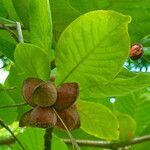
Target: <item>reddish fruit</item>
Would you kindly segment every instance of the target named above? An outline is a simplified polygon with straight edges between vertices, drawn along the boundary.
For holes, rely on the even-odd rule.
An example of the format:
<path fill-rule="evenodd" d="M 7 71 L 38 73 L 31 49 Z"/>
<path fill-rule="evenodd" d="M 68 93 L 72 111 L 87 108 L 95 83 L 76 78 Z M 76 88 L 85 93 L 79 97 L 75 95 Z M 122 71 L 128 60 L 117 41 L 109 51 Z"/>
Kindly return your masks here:
<path fill-rule="evenodd" d="M 23 96 L 25 100 L 28 104 L 32 106 L 36 106 L 36 104 L 34 104 L 32 100 L 32 96 L 35 90 L 40 84 L 44 83 L 44 81 L 40 79 L 34 78 L 27 78 L 23 83 Z"/>
<path fill-rule="evenodd" d="M 64 83 L 62 86 L 58 87 L 57 92 L 57 99 L 54 105 L 54 108 L 59 111 L 60 110 L 62 110 L 70 107 L 76 100 L 78 96 L 79 92 L 79 87 L 77 83 Z"/>
<path fill-rule="evenodd" d="M 139 44 L 136 44 L 132 45 L 132 46 L 130 50 L 130 54 L 129 55 L 131 59 L 136 60 L 140 58 L 141 58 L 141 57 L 143 53 L 143 46 Z"/>
<path fill-rule="evenodd" d="M 51 106 L 56 102 L 57 96 L 57 91 L 55 86 L 49 81 L 44 83 L 43 83 L 35 89 L 34 94 L 33 92 L 32 99 L 33 103 L 39 106 L 44 107 Z"/>
<path fill-rule="evenodd" d="M 58 114 L 63 121 L 66 126 L 69 130 L 72 130 L 80 127 L 80 118 L 75 106 L 74 105 L 70 107 L 69 108 L 58 112 Z M 59 118 L 57 118 L 56 128 L 63 129 L 61 130 L 66 130 L 64 126 Z"/>
<path fill-rule="evenodd" d="M 33 109 L 29 111 L 25 113 L 24 113 L 20 119 L 19 124 L 20 127 L 29 126 L 31 126 L 30 120 L 31 118 L 31 113 Z"/>
<path fill-rule="evenodd" d="M 41 128 L 49 128 L 54 127 L 55 123 L 56 125 L 57 119 L 57 118 L 54 112 L 51 108 L 47 107 L 43 108 L 44 107 L 37 107 L 35 108 L 34 108 L 30 115 L 31 115 L 30 122 L 31 125 L 34 126 Z"/>
<path fill-rule="evenodd" d="M 35 107 L 35 108 L 29 111 L 24 114 L 23 115 L 20 120 L 19 122 L 19 126 L 22 127 L 26 126 L 33 127 L 45 128 L 49 128 L 54 127 L 55 123 L 56 125 L 57 118 L 54 112 L 51 108 L 45 107 L 46 108 L 39 107 Z"/>

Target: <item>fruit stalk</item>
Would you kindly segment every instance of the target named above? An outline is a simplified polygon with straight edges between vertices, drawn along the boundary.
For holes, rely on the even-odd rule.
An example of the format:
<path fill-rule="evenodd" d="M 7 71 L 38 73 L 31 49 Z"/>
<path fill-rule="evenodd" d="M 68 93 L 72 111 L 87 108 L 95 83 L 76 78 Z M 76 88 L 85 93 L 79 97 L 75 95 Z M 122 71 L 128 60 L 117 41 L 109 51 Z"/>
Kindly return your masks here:
<path fill-rule="evenodd" d="M 45 146 L 44 150 L 51 150 L 51 147 L 52 135 L 53 128 L 47 128 L 46 130 L 45 128 L 44 141 L 44 148 Z"/>

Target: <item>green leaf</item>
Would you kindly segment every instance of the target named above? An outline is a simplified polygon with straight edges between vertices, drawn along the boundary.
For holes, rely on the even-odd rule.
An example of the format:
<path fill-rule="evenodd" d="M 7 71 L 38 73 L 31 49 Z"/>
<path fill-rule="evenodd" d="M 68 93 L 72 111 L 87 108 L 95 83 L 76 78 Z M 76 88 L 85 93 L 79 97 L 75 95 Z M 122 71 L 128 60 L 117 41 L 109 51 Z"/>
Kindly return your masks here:
<path fill-rule="evenodd" d="M 40 48 L 31 44 L 20 44 L 18 45 L 17 45 L 14 56 L 17 64 L 25 74 L 29 77 L 36 77 L 45 80 L 49 80 L 50 72 L 50 65 L 49 60 L 45 52 Z"/>
<path fill-rule="evenodd" d="M 61 148 L 61 150 L 68 150 L 68 149 L 65 143 L 59 138 L 55 135 L 53 133 L 52 142 L 52 148 L 50 149 L 55 150 L 57 150 Z"/>
<path fill-rule="evenodd" d="M 77 10 L 72 7 L 69 2 L 70 1 L 62 0 L 49 0 L 50 2 L 52 14 L 54 29 L 54 40 L 57 42 L 58 39 L 60 34 L 66 27 L 68 25 L 75 19 L 80 15 L 83 13 L 81 13 Z"/>
<path fill-rule="evenodd" d="M 17 108 L 0 108 L 0 119 L 4 120 L 7 124 L 9 124 L 13 122 L 17 117 Z M 6 92 L 2 91 L 1 93 L 0 91 L 0 107 L 8 105 L 12 105 L 16 103 L 13 101 L 13 100 Z"/>
<path fill-rule="evenodd" d="M 127 0 L 116 1 L 104 0 L 98 1 L 92 0 L 94 1 L 88 0 L 68 0 L 70 1 L 70 5 L 75 9 L 83 13 L 86 12 L 97 9 L 105 9 L 114 10 L 132 16 L 133 20 L 129 28 L 131 39 L 135 42 L 139 41 L 141 38 L 149 33 L 149 29 L 150 23 L 146 21 L 150 18 L 149 17 L 150 9 L 149 11 L 150 6 L 149 4 L 149 0 L 142 0 L 144 1 L 134 0 L 135 1 Z"/>
<path fill-rule="evenodd" d="M 24 146 L 27 150 L 42 150 L 44 147 L 44 137 L 43 139 L 45 132 L 45 130 L 36 128 L 26 128 L 24 132 L 18 136 L 19 139 Z M 57 150 L 61 148 L 61 150 L 68 150 L 67 146 L 61 141 L 62 140 L 57 137 L 57 136 L 53 134 L 52 139 L 52 150 Z M 13 147 L 13 150 L 18 150 L 20 148 L 17 142 Z"/>
<path fill-rule="evenodd" d="M 128 114 L 132 116 L 135 120 L 137 124 L 137 133 L 141 133 L 146 127 L 150 125 L 150 116 L 148 115 L 150 112 L 150 95 L 149 91 L 143 90 L 139 90 L 141 91 L 134 92 L 133 94 L 124 96 L 122 97 L 118 97 L 116 98 L 116 102 L 114 104 L 114 109 L 120 111 L 120 112 Z"/>
<path fill-rule="evenodd" d="M 30 35 L 31 43 L 32 43 L 44 49 L 47 54 L 50 54 L 51 47 L 52 33 L 52 23 L 49 1 L 47 0 L 40 1 L 38 0 L 31 0 L 29 4 L 29 10 L 30 18 L 29 22 L 30 28 Z"/>
<path fill-rule="evenodd" d="M 8 87 L 12 87 L 13 89 L 11 90 L 7 90 L 7 92 L 9 95 L 13 100 L 16 104 L 24 103 L 25 101 L 22 94 L 22 87 L 23 81 L 27 78 L 27 74 L 26 76 L 25 73 L 22 72 L 19 67 L 12 65 L 10 69 L 9 74 L 5 82 L 5 86 Z M 24 113 L 30 109 L 29 106 L 24 106 L 20 107 L 17 107 L 17 110 L 18 114 L 17 119 L 21 119 L 20 118 Z"/>
<path fill-rule="evenodd" d="M 146 20 L 149 20 L 150 9 L 149 0 L 142 0 L 144 1 L 136 0 L 133 1 L 129 0 L 120 0 L 115 1 L 105 0 L 67 0 L 69 1 L 61 0 L 51 0 L 53 13 L 54 23 L 54 29 L 58 32 L 54 33 L 58 40 L 58 38 L 60 34 L 70 22 L 76 18 L 80 15 L 90 11 L 97 10 L 114 10 L 124 14 L 129 15 L 131 16 L 133 20 L 129 27 L 129 32 L 131 37 L 131 41 L 134 42 L 139 42 L 141 38 L 142 38 L 148 34 L 149 34 L 149 30 L 150 22 Z M 59 5 L 60 3 L 62 4 L 63 2 L 63 5 Z M 61 24 L 59 21 L 57 20 L 61 20 Z M 61 19 L 56 19 L 58 18 L 63 18 Z"/>
<path fill-rule="evenodd" d="M 0 39 L 0 51 L 10 59 L 13 60 L 14 59 L 14 55 L 13 57 L 14 54 L 14 51 L 16 46 L 16 42 L 7 31 L 1 30 L 0 31 L 0 36 L 1 34 Z"/>
<path fill-rule="evenodd" d="M 96 103 L 81 101 L 79 101 L 77 105 L 78 106 L 78 110 L 80 115 L 81 123 L 81 128 L 86 132 L 89 134 L 93 135 L 100 138 L 108 140 L 117 140 L 119 135 L 118 127 L 119 128 L 118 122 L 116 118 L 113 114 L 108 108 L 103 105 Z"/>
<path fill-rule="evenodd" d="M 14 7 L 12 0 L 3 0 L 4 5 L 8 13 L 9 17 L 10 18 L 14 20 L 15 21 L 19 21 L 19 18 Z"/>
<path fill-rule="evenodd" d="M 57 84 L 60 84 L 64 82 L 70 82 L 74 81 L 80 83 L 81 89 L 92 85 L 96 82 L 102 85 L 107 83 L 117 76 L 124 62 L 128 55 L 129 45 L 128 24 L 130 21 L 130 16 L 125 16 L 116 12 L 112 11 L 96 11 L 90 12 L 80 17 L 70 24 L 61 36 L 58 42 L 56 54 L 57 76 Z"/>
<path fill-rule="evenodd" d="M 15 102 L 16 103 L 22 103 L 24 102 L 22 94 L 22 88 L 23 80 L 27 79 L 26 78 L 26 75 L 21 71 L 19 67 L 12 65 L 10 69 L 9 74 L 4 84 L 7 87 L 12 87 L 15 89 L 11 90 L 7 91 L 7 92 L 12 98 Z"/>
<path fill-rule="evenodd" d="M 131 149 L 134 150 L 148 150 L 150 145 L 150 141 L 146 141 L 148 142 L 138 143 L 140 144 L 133 145 Z"/>
<path fill-rule="evenodd" d="M 26 128 L 24 132 L 18 136 L 19 139 L 23 145 L 27 150 L 42 150 L 44 146 L 44 131 L 43 129 L 33 128 Z M 14 144 L 12 150 L 16 150 L 20 149 L 20 148 L 17 142 L 16 142 L 15 146 Z"/>
<path fill-rule="evenodd" d="M 80 91 L 80 95 L 81 99 L 87 100 L 92 98 L 99 99 L 103 98 L 110 97 L 122 96 L 133 92 L 147 87 L 150 85 L 150 74 L 148 73 L 135 73 L 131 72 L 124 68 L 123 68 L 119 74 L 108 84 L 102 85 L 97 82 L 94 82 L 92 87 L 89 86 L 81 90 Z"/>
<path fill-rule="evenodd" d="M 22 22 L 26 28 L 29 28 L 29 1 L 31 0 L 25 0 L 27 1 L 23 0 L 12 0 L 15 10 L 16 10 L 17 14 Z"/>
<path fill-rule="evenodd" d="M 4 0 L 0 0 L 0 17 L 6 17 L 7 16 L 7 12 L 4 6 L 3 1 Z"/>
<path fill-rule="evenodd" d="M 134 119 L 130 116 L 126 114 L 118 113 L 117 112 L 117 116 L 119 123 L 119 132 L 120 130 L 119 139 L 121 141 L 128 141 L 134 138 L 136 130 L 136 123 Z"/>

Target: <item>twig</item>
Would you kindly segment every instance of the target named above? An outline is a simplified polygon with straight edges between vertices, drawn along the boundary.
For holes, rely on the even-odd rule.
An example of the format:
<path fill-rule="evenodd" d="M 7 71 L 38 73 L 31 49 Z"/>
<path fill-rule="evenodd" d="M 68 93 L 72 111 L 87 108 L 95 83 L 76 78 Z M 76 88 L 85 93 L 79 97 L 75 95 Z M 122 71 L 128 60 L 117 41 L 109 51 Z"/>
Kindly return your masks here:
<path fill-rule="evenodd" d="M 47 128 L 45 131 L 44 139 L 44 143 L 45 147 L 44 150 L 51 150 L 51 146 L 52 134 L 53 128 Z"/>
<path fill-rule="evenodd" d="M 0 109 L 10 108 L 21 107 L 26 106 L 28 104 L 26 103 L 19 103 L 21 104 L 8 105 L 0 106 Z"/>
<path fill-rule="evenodd" d="M 16 22 L 16 27 L 18 34 L 18 40 L 20 43 L 24 43 L 23 35 L 21 25 L 19 22 Z"/>
<path fill-rule="evenodd" d="M 100 141 L 94 140 L 76 140 L 76 144 L 77 143 L 82 146 L 97 147 L 105 148 L 109 148 L 109 149 L 122 147 L 138 144 L 143 142 L 147 142 L 150 141 L 150 135 L 144 135 L 146 136 L 139 137 L 127 142 L 117 142 L 119 143 L 115 142 Z M 61 139 L 67 144 L 71 144 L 71 140 L 69 139 Z"/>
<path fill-rule="evenodd" d="M 18 143 L 22 149 L 22 150 L 26 150 L 25 149 L 21 142 L 20 141 L 11 130 L 8 126 L 9 125 L 6 125 L 4 121 L 0 119 L 0 125 L 6 129 Z"/>

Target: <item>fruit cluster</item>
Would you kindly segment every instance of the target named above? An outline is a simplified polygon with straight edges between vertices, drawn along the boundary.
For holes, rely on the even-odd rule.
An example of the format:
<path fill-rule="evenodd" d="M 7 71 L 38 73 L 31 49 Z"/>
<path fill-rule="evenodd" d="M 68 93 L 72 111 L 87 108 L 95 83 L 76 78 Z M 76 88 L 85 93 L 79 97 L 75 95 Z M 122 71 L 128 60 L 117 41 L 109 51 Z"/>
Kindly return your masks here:
<path fill-rule="evenodd" d="M 23 94 L 24 98 L 27 103 L 28 104 L 34 108 L 30 110 L 24 114 L 21 118 L 19 123 L 20 127 L 27 126 L 43 128 L 48 128 L 55 127 L 61 129 L 65 129 L 64 124 L 63 126 L 63 122 L 69 130 L 72 130 L 76 128 L 79 128 L 80 124 L 80 118 L 76 108 L 75 104 L 74 104 L 78 96 L 79 92 L 79 88 L 77 83 L 67 83 L 61 84 L 63 85 L 59 87 L 55 87 L 55 85 L 50 81 L 46 82 L 40 79 L 36 78 L 29 78 L 24 81 L 23 86 Z"/>

